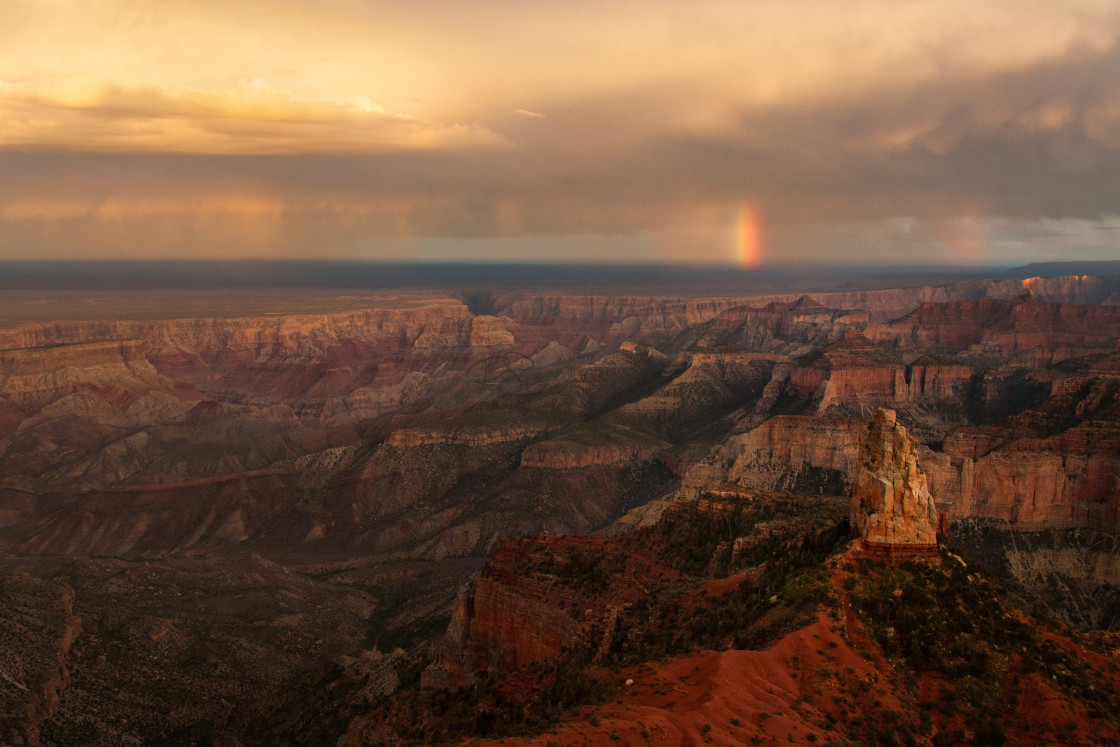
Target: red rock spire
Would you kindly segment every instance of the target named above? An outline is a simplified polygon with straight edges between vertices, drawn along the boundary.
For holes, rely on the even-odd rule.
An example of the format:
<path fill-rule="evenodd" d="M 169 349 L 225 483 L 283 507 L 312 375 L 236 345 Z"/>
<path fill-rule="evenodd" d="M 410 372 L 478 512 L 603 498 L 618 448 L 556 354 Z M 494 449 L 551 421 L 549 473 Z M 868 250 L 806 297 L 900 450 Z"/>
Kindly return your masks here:
<path fill-rule="evenodd" d="M 880 408 L 871 419 L 862 439 L 855 475 L 851 508 L 852 531 L 870 549 L 882 544 L 903 550 L 926 548 L 937 549 L 937 515 L 934 503 L 928 489 L 925 475 L 917 461 L 917 452 L 914 440 L 897 420 L 895 411 Z"/>

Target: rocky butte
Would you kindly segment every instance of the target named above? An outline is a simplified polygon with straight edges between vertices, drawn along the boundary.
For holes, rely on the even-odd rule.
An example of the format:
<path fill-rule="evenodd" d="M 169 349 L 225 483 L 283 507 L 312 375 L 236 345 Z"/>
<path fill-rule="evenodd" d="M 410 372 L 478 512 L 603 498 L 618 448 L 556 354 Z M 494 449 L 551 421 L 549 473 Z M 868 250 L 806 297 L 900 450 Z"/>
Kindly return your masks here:
<path fill-rule="evenodd" d="M 891 558 L 937 557 L 937 511 L 927 486 L 926 476 L 918 463 L 916 444 L 893 410 L 880 408 L 872 417 L 862 439 L 856 468 L 851 507 L 851 523 L 853 534 L 860 539 L 866 554 Z"/>

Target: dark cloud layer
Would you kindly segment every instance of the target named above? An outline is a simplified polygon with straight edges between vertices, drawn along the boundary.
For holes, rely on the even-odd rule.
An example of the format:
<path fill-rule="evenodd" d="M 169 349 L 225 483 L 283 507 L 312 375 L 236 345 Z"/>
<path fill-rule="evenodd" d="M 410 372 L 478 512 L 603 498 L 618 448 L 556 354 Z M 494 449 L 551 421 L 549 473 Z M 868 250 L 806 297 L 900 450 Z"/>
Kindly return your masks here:
<path fill-rule="evenodd" d="M 569 251 L 573 258 L 713 260 L 733 258 L 741 204 L 754 206 L 770 257 L 811 260 L 838 250 L 873 259 L 910 260 L 941 247 L 961 261 L 1012 261 L 1069 255 L 1106 258 L 1120 251 L 1116 222 L 1120 212 L 1120 14 L 1114 4 L 1087 2 L 1029 12 L 1015 3 L 978 3 L 962 21 L 934 3 L 851 3 L 838 27 L 795 18 L 809 6 L 759 3 L 744 10 L 704 2 L 693 15 L 653 14 L 626 32 L 580 26 L 595 20 L 617 20 L 627 4 L 606 12 L 584 5 L 512 13 L 510 24 L 524 36 L 486 46 L 488 24 L 508 6 L 485 2 L 473 22 L 452 9 L 438 24 L 393 3 L 383 16 L 332 4 L 319 14 L 296 2 L 282 5 L 288 23 L 320 17 L 313 36 L 338 33 L 340 49 L 354 52 L 344 24 L 394 24 L 426 57 L 398 78 L 418 87 L 416 98 L 386 92 L 383 99 L 418 112 L 401 113 L 342 84 L 361 66 L 321 62 L 324 46 L 294 56 L 292 72 L 270 67 L 272 78 L 246 76 L 223 87 L 192 80 L 170 62 L 167 81 L 38 79 L 0 56 L 0 115 L 12 125 L 0 139 L 0 257 L 183 256 L 478 256 L 490 258 Z M 550 50 L 533 44 L 550 18 L 567 41 Z M 724 25 L 748 36 L 741 51 Z M 316 79 L 337 86 L 337 92 L 314 89 Z M 373 88 L 393 92 L 389 77 Z"/>

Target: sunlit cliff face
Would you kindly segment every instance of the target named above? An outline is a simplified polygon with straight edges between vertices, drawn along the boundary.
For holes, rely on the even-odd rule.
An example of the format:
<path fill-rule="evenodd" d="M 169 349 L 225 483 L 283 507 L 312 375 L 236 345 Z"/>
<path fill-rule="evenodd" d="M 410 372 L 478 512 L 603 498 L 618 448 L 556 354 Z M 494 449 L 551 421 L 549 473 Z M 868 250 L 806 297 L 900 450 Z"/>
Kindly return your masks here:
<path fill-rule="evenodd" d="M 1120 7 L 1114 2 L 796 2 L 593 3 L 272 1 L 165 3 L 135 0 L 13 2 L 0 7 L 0 258 L 56 256 L 411 256 L 459 258 L 596 259 L 736 262 L 747 266 L 774 259 L 812 260 L 848 246 L 862 258 L 913 261 L 932 248 L 956 262 L 1061 256 L 1075 245 L 1087 256 L 1115 254 L 1115 184 L 1120 176 Z"/>

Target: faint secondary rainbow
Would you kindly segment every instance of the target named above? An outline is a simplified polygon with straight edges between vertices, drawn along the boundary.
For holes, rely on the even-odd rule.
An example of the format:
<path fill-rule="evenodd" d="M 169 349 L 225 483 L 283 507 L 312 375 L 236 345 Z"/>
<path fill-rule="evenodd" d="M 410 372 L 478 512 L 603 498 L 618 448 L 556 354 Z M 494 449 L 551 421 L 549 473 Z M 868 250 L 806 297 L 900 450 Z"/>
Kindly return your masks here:
<path fill-rule="evenodd" d="M 746 268 L 753 268 L 758 266 L 762 260 L 763 248 L 762 244 L 761 223 L 757 209 L 751 203 L 743 202 L 737 207 L 735 252 L 734 261 L 740 266 Z"/>
<path fill-rule="evenodd" d="M 941 238 L 948 256 L 954 262 L 978 264 L 990 255 L 991 239 L 987 220 L 982 217 L 962 217 L 947 222 L 942 230 Z"/>

